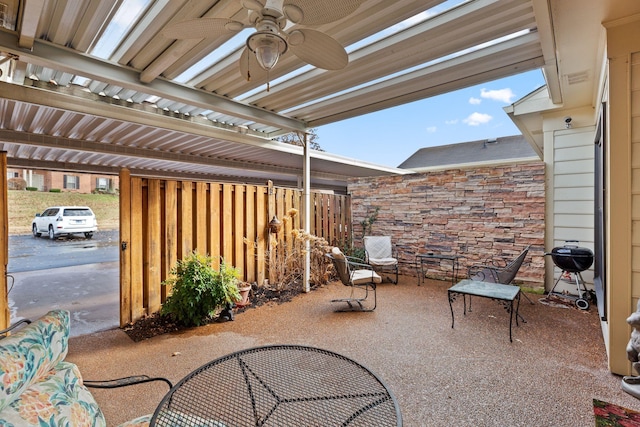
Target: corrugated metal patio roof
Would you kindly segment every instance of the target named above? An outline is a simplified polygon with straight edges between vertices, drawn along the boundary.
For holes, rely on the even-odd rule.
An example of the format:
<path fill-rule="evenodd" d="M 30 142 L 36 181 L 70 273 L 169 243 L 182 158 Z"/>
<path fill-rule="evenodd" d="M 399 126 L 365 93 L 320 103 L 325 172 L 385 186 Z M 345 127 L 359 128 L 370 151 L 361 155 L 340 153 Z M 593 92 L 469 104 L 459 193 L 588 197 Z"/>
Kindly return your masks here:
<path fill-rule="evenodd" d="M 248 25 L 249 15 L 240 0 L 128 0 L 98 1 L 51 0 L 33 1 L 5 0 L 0 5 L 4 26 L 0 31 L 0 54 L 2 58 L 0 140 L 11 166 L 115 173 L 124 166 L 136 174 L 255 181 L 270 179 L 282 185 L 298 185 L 301 177 L 303 149 L 272 141 L 279 135 L 311 128 L 537 68 L 545 67 L 547 80 L 558 79 L 555 62 L 544 61 L 554 34 L 538 32 L 540 22 L 550 23 L 549 11 L 537 0 L 475 0 L 471 1 L 413 0 L 361 0 L 356 11 L 340 19 L 312 27 L 336 39 L 348 52 L 349 64 L 342 70 L 329 71 L 309 66 L 293 54 L 283 56 L 268 77 L 271 89 L 266 89 L 266 77 L 257 72 L 249 82 L 239 72 L 238 61 L 245 46 L 230 33 L 203 39 L 173 40 L 161 32 L 173 23 L 200 17 L 229 18 Z M 313 187 L 344 188 L 349 177 L 405 173 L 398 169 L 379 166 L 314 151 L 311 156 Z M 316 5 L 332 7 L 336 5 L 326 0 Z M 326 50 L 309 53 L 322 58 Z M 277 4 L 283 0 L 269 0 L 269 4 Z"/>

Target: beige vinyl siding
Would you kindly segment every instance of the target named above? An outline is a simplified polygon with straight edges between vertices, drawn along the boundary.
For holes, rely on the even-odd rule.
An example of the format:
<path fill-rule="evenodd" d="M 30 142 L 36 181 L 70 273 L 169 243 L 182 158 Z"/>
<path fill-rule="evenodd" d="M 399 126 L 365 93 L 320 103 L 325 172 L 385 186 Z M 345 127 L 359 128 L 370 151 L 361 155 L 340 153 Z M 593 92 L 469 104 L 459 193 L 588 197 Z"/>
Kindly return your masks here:
<path fill-rule="evenodd" d="M 553 246 L 563 246 L 566 240 L 579 240 L 578 246 L 594 249 L 594 161 L 593 128 L 584 128 L 563 130 L 555 132 L 553 155 L 553 201 L 554 205 L 553 214 Z M 576 293 L 576 286 L 561 283 L 555 290 L 566 290 L 572 293 Z M 593 270 L 581 274 L 590 287 L 593 280 Z M 554 268 L 553 284 L 560 273 L 559 268 Z"/>
<path fill-rule="evenodd" d="M 606 225 L 606 262 L 607 322 L 604 329 L 609 358 L 610 372 L 627 376 L 633 372 L 625 350 L 632 329 L 626 321 L 629 315 L 636 310 L 636 304 L 640 290 L 640 264 L 635 256 L 640 243 L 636 231 L 640 221 L 639 212 L 632 205 L 634 196 L 640 195 L 640 181 L 636 172 L 640 169 L 640 137 L 638 94 L 640 90 L 640 73 L 638 53 L 640 49 L 640 15 L 606 23 L 607 45 L 606 49 L 607 71 L 606 89 L 608 114 L 606 149 L 607 163 L 605 189 Z"/>
<path fill-rule="evenodd" d="M 632 295 L 634 305 L 640 297 L 640 185 L 640 53 L 636 52 L 631 55 L 631 94 L 630 98 L 631 116 L 631 147 L 632 169 L 632 197 L 631 201 L 632 237 Z"/>

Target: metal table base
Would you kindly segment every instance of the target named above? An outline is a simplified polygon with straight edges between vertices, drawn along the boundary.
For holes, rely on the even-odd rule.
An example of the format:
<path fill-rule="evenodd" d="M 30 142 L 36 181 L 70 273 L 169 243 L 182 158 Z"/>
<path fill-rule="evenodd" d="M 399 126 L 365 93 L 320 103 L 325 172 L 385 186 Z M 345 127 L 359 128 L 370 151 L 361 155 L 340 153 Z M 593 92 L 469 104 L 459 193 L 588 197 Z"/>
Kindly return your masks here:
<path fill-rule="evenodd" d="M 476 281 L 465 279 L 448 289 L 448 297 L 452 319 L 452 328 L 454 328 L 454 313 L 452 304 L 458 294 L 463 296 L 463 312 L 466 317 L 466 296 L 475 296 L 487 298 L 495 300 L 501 303 L 510 316 L 509 321 L 509 334 L 510 342 L 512 342 L 512 328 L 514 313 L 516 318 L 516 325 L 519 326 L 518 320 L 521 290 L 518 286 L 500 284 Z M 517 301 L 516 306 L 514 312 L 514 301 Z"/>

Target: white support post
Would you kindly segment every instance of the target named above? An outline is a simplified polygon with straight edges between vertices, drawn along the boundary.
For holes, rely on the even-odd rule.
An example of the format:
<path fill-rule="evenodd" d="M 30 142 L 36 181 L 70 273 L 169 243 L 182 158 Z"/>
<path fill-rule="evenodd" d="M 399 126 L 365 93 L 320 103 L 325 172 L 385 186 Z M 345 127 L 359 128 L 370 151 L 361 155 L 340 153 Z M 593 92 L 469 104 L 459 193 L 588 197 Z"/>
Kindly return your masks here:
<path fill-rule="evenodd" d="M 309 147 L 308 134 L 304 132 L 304 153 L 303 176 L 303 184 L 304 222 L 303 226 L 306 235 L 309 235 L 310 231 L 310 152 Z M 310 285 L 309 281 L 310 277 L 310 243 L 308 239 L 305 243 L 305 248 L 304 271 L 303 282 L 304 292 L 310 292 Z"/>

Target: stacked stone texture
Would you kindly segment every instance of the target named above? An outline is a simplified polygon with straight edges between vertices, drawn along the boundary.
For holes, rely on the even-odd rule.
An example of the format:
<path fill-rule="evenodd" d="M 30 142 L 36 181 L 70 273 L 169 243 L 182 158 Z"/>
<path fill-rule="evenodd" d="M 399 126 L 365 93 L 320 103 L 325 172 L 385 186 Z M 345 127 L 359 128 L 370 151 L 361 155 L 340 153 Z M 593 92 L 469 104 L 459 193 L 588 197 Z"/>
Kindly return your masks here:
<path fill-rule="evenodd" d="M 416 254 L 429 252 L 461 255 L 461 278 L 466 277 L 467 267 L 484 262 L 488 259 L 514 258 L 528 245 L 532 245 L 529 254 L 514 281 L 532 287 L 544 287 L 545 179 L 544 163 L 536 162 L 510 165 L 451 170 L 395 176 L 355 179 L 349 183 L 349 191 L 352 197 L 354 244 L 361 247 L 362 229 L 360 223 L 378 207 L 379 211 L 370 235 L 390 235 L 399 256 L 402 275 L 416 275 L 415 262 Z M 443 272 L 447 267 L 435 268 L 428 274 L 435 278 L 444 278 Z"/>

